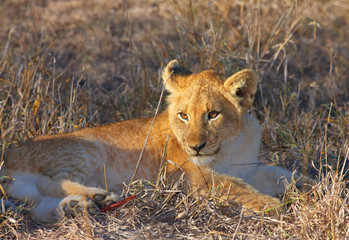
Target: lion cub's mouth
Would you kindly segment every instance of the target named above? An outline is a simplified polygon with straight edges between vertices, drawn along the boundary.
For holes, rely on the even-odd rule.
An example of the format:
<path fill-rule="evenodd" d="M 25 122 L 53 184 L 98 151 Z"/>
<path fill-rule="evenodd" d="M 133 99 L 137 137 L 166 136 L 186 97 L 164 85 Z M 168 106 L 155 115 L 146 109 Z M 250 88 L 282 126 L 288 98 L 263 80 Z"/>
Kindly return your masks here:
<path fill-rule="evenodd" d="M 214 160 L 215 159 L 215 155 L 218 153 L 220 148 L 218 144 L 217 148 L 216 146 L 213 151 L 209 151 L 214 147 L 212 147 L 209 149 L 203 149 L 203 151 L 193 153 L 192 151 L 186 149 L 186 151 L 189 156 L 190 161 L 194 163 L 196 165 L 204 165 L 208 164 Z"/>

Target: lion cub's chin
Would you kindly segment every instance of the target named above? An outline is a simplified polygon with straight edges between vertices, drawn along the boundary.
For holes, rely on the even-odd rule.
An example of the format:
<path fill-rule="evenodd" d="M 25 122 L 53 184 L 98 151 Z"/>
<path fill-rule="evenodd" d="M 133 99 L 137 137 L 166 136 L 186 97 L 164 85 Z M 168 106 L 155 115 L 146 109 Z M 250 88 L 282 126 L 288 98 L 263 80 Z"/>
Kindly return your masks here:
<path fill-rule="evenodd" d="M 190 156 L 189 158 L 191 162 L 195 164 L 196 165 L 206 165 L 212 162 L 215 158 L 214 156 Z"/>

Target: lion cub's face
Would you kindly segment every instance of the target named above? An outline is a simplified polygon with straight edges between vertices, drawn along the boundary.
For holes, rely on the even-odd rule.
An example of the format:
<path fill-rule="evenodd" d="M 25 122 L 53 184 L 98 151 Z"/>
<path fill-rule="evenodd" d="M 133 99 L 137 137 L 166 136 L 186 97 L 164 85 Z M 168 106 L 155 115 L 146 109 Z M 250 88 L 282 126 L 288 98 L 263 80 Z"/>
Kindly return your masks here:
<path fill-rule="evenodd" d="M 252 71 L 246 70 L 237 73 L 230 77 L 226 80 L 222 78 L 214 71 L 208 70 L 197 74 L 193 74 L 173 60 L 168 64 L 163 73 L 163 81 L 168 80 L 166 84 L 166 88 L 170 93 L 167 99 L 169 104 L 169 119 L 172 130 L 193 163 L 198 165 L 207 164 L 215 159 L 215 155 L 219 152 L 221 144 L 227 138 L 235 137 L 239 134 L 242 124 L 243 118 L 248 108 L 252 103 L 256 89 L 257 79 Z"/>

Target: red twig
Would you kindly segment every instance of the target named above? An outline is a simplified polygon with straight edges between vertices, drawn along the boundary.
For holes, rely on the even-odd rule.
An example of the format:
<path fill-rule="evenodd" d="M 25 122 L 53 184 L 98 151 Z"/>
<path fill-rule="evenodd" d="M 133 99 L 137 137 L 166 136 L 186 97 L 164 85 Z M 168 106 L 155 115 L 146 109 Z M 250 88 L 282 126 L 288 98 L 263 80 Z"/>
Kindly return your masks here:
<path fill-rule="evenodd" d="M 108 212 L 113 210 L 120 206 L 121 206 L 125 204 L 131 200 L 137 197 L 135 196 L 137 195 L 131 195 L 131 196 L 120 201 L 107 206 L 101 209 L 100 208 L 100 212 Z"/>

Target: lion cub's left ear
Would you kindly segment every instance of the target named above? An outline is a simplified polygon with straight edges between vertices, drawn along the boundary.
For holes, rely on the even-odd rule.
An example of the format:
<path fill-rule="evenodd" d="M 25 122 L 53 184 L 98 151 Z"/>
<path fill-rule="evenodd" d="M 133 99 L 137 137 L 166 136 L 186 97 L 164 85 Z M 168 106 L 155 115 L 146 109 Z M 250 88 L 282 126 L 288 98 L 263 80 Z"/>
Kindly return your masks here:
<path fill-rule="evenodd" d="M 244 112 L 247 112 L 248 108 L 252 105 L 257 88 L 257 86 L 258 80 L 256 75 L 253 71 L 246 69 L 236 73 L 227 79 L 224 84 L 225 89 L 229 91 L 233 96 L 238 98 L 240 100 L 240 104 Z"/>

